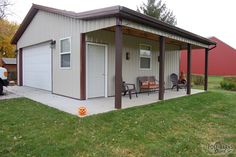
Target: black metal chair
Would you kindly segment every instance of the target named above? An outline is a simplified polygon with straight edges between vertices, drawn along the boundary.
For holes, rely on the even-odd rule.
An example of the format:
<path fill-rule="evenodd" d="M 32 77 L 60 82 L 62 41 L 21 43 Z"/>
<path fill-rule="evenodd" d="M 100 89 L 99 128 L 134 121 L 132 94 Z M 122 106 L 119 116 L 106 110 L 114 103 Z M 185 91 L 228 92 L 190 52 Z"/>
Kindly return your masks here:
<path fill-rule="evenodd" d="M 135 84 L 126 83 L 124 80 L 122 84 L 122 88 L 123 96 L 124 96 L 128 93 L 129 94 L 129 98 L 132 99 L 132 94 L 133 94 L 137 95 L 135 96 L 138 97 L 137 92 L 135 85 Z"/>
<path fill-rule="evenodd" d="M 177 90 L 178 92 L 179 90 L 180 89 L 185 88 L 186 90 L 186 82 L 181 81 L 178 79 L 178 75 L 174 73 L 173 72 L 170 76 L 170 77 L 172 84 L 173 84 L 171 89 L 174 89 L 176 86 Z"/>

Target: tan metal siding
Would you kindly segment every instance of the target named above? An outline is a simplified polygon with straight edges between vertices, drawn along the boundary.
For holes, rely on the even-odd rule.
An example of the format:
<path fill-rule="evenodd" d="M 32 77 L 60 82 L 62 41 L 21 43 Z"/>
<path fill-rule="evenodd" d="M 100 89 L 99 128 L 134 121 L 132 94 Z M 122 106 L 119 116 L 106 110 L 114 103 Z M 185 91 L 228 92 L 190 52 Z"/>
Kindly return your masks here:
<path fill-rule="evenodd" d="M 53 91 L 54 93 L 72 97 L 79 98 L 80 90 L 78 81 L 80 80 L 79 73 L 79 53 L 80 35 L 76 29 L 78 27 L 74 27 L 75 21 L 74 19 L 69 18 L 55 14 L 47 13 L 48 12 L 39 11 L 34 18 L 18 42 L 16 47 L 21 48 L 27 46 L 36 44 L 48 40 L 52 40 L 50 39 L 56 40 L 56 46 L 53 50 L 53 79 Z M 67 37 L 71 37 L 71 69 L 65 70 L 60 69 L 59 51 L 60 39 Z"/>
<path fill-rule="evenodd" d="M 183 42 L 188 43 L 202 47 L 208 48 L 208 45 L 203 44 L 186 38 L 181 37 L 177 35 L 172 34 L 158 30 L 159 29 L 155 29 L 151 27 L 144 25 L 140 23 L 137 23 L 124 19 L 123 18 L 122 25 L 133 28 L 148 32 L 159 35 L 173 39 Z"/>
<path fill-rule="evenodd" d="M 114 85 L 115 78 L 114 80 L 115 73 L 115 69 L 114 71 L 115 65 L 115 53 L 114 38 L 114 34 L 106 31 L 94 31 L 96 32 L 87 33 L 86 36 L 86 41 L 89 42 L 100 43 L 109 45 L 108 46 L 108 96 L 114 95 L 115 83 Z"/>
<path fill-rule="evenodd" d="M 159 72 L 159 65 L 158 61 L 159 47 L 159 43 L 155 41 L 145 39 L 131 36 L 124 35 L 123 39 L 123 43 L 122 72 L 123 80 L 132 83 L 137 83 L 137 76 L 150 76 L 154 75 L 158 80 Z M 108 95 L 110 96 L 114 95 L 115 85 L 114 81 L 115 73 L 115 47 L 114 43 L 115 41 L 114 32 L 104 31 L 96 31 L 89 33 L 88 32 L 86 41 L 91 42 L 107 44 L 108 46 Z M 165 76 L 166 88 L 171 88 L 171 83 L 169 79 L 169 75 L 173 72 L 179 74 L 179 60 L 180 52 L 179 47 L 169 45 L 166 46 L 165 71 Z M 152 70 L 139 70 L 139 44 L 147 44 L 152 46 Z M 125 60 L 125 53 L 130 51 L 130 60 Z"/>
<path fill-rule="evenodd" d="M 172 86 L 172 84 L 170 80 L 170 74 L 175 73 L 178 75 L 179 75 L 180 56 L 180 51 L 179 51 L 177 46 L 169 45 L 166 47 L 165 60 L 165 87 L 167 88 L 171 88 Z"/>
<path fill-rule="evenodd" d="M 20 39 L 17 44 L 18 49 L 24 47 L 36 44 L 45 41 L 53 39 L 56 40 L 56 46 L 53 50 L 53 92 L 59 94 L 75 98 L 80 98 L 80 49 L 80 33 L 89 32 L 91 33 L 87 33 L 87 41 L 99 43 L 104 43 L 108 44 L 108 62 L 109 66 L 108 71 L 108 95 L 114 95 L 114 77 L 115 75 L 114 70 L 115 56 L 114 33 L 106 31 L 93 31 L 100 29 L 110 27 L 115 25 L 115 18 L 106 18 L 98 20 L 83 21 L 55 14 L 39 11 L 34 18 Z M 153 75 L 158 79 L 158 63 L 157 59 L 158 53 L 158 43 L 150 40 L 124 35 L 123 62 L 123 79 L 128 82 L 132 83 L 136 83 L 136 79 L 138 76 Z M 66 37 L 71 37 L 71 69 L 64 70 L 60 68 L 59 51 L 59 40 Z M 179 47 L 166 51 L 166 61 L 165 72 L 166 88 L 170 87 L 170 82 L 168 77 L 171 72 L 179 73 L 178 69 L 179 63 Z M 148 44 L 152 46 L 152 70 L 139 70 L 139 44 Z M 153 30 L 147 29 L 141 25 L 132 26 L 137 29 L 155 32 L 158 30 Z M 130 61 L 125 60 L 125 52 L 130 52 Z"/>
<path fill-rule="evenodd" d="M 86 32 L 111 26 L 115 24 L 115 18 L 107 18 L 99 20 L 83 21 L 63 16 L 42 11 L 39 11 L 35 16 L 19 40 L 17 44 L 17 49 L 24 47 L 37 44 L 49 40 L 56 40 L 56 46 L 53 50 L 53 92 L 57 94 L 63 95 L 75 98 L 80 98 L 80 52 L 80 32 Z M 59 52 L 60 38 L 71 37 L 71 69 L 60 69 L 60 57 Z"/>
<path fill-rule="evenodd" d="M 108 18 L 98 19 L 85 21 L 81 21 L 79 22 L 84 24 L 82 24 L 83 26 L 83 27 L 81 31 L 84 33 L 93 31 L 98 30 L 103 28 L 107 28 L 113 26 L 117 25 L 116 24 L 116 19 L 115 17 L 112 17 Z"/>

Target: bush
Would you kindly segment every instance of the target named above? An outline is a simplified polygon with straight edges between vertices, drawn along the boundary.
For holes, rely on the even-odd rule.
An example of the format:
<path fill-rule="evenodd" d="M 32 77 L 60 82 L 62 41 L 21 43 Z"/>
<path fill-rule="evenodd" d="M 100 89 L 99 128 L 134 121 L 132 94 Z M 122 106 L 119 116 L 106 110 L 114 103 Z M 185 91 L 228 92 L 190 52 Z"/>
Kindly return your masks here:
<path fill-rule="evenodd" d="M 222 88 L 226 90 L 236 91 L 236 77 L 224 77 L 224 80 L 220 83 L 221 87 Z"/>
<path fill-rule="evenodd" d="M 195 85 L 204 85 L 204 76 L 202 75 L 192 75 L 192 81 L 194 84 Z"/>
<path fill-rule="evenodd" d="M 227 81 L 236 83 L 236 75 L 235 77 L 231 76 L 226 76 L 225 78 L 224 76 L 224 81 Z"/>

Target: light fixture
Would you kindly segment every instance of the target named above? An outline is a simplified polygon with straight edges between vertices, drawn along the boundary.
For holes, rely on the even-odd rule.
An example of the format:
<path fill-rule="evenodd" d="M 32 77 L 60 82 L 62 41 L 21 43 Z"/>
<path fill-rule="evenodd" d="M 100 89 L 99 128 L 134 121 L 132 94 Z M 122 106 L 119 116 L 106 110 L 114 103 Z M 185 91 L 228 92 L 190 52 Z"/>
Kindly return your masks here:
<path fill-rule="evenodd" d="M 51 48 L 55 48 L 56 42 L 56 40 L 52 40 L 50 44 L 50 46 Z"/>
<path fill-rule="evenodd" d="M 130 60 L 130 52 L 126 52 L 126 60 Z"/>

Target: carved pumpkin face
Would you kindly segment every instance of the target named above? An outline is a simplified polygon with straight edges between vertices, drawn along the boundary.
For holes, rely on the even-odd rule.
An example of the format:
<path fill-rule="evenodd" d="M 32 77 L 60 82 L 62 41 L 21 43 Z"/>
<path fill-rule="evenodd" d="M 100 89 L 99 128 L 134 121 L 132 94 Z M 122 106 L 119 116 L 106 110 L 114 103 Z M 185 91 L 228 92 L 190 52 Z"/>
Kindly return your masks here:
<path fill-rule="evenodd" d="M 79 115 L 79 116 L 83 116 L 87 114 L 87 109 L 84 107 L 79 107 L 78 111 Z"/>

